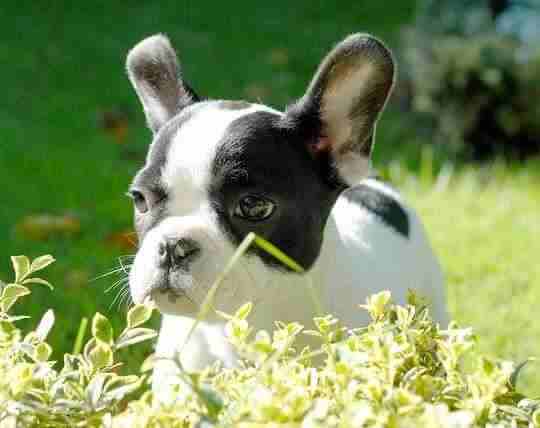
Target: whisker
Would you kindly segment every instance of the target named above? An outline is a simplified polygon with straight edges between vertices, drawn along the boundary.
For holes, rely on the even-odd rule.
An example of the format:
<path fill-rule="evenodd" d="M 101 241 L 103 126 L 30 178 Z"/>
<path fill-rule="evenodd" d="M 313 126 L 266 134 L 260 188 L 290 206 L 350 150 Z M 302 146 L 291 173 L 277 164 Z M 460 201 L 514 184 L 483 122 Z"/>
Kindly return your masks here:
<path fill-rule="evenodd" d="M 112 301 L 109 307 L 109 310 L 111 310 L 120 297 L 122 295 L 126 292 L 126 288 L 121 288 L 118 292 L 115 297 Z"/>
<path fill-rule="evenodd" d="M 118 268 L 114 269 L 96 277 L 89 280 L 89 282 L 93 282 L 95 281 L 103 278 L 117 273 L 124 270 L 123 266 Z"/>
<path fill-rule="evenodd" d="M 123 304 L 124 300 L 126 296 L 126 290 L 123 289 L 120 293 L 120 297 L 117 304 L 117 309 L 120 310 L 120 309 Z"/>
<path fill-rule="evenodd" d="M 124 277 L 115 282 L 105 290 L 105 294 L 109 292 L 120 285 L 125 285 L 125 283 L 130 279 L 126 277 Z"/>
<path fill-rule="evenodd" d="M 121 258 L 118 258 L 118 260 L 120 264 L 121 268 L 127 276 L 129 273 L 129 271 L 127 269 L 131 268 L 132 264 L 123 264 Z"/>
<path fill-rule="evenodd" d="M 125 288 L 127 289 L 124 289 L 120 299 L 117 307 L 119 311 L 120 309 L 121 311 L 121 306 L 128 306 L 130 300 L 130 296 L 129 289 Z"/>

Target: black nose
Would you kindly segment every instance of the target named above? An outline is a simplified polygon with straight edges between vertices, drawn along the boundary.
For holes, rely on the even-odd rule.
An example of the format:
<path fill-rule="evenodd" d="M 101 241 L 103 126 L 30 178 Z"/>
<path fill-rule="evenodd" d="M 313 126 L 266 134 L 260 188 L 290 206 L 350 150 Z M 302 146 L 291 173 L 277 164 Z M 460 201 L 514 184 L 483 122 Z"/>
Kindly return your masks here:
<path fill-rule="evenodd" d="M 167 239 L 162 241 L 159 245 L 158 250 L 159 260 L 161 267 L 167 267 L 167 268 L 179 266 L 180 267 L 187 268 L 190 263 L 197 257 L 200 252 L 200 248 L 196 242 L 190 239 L 180 238 L 182 239 Z"/>

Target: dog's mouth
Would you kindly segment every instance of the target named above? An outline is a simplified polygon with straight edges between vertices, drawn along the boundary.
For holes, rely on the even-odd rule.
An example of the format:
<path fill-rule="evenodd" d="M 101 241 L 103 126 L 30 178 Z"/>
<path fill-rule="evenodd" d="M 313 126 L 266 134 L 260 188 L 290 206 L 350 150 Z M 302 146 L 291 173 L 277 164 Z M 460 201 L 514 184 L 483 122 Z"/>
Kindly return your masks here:
<path fill-rule="evenodd" d="M 178 314 L 179 312 L 187 314 L 196 313 L 199 306 L 190 293 L 194 286 L 194 281 L 192 276 L 186 271 L 161 272 L 151 285 L 147 286 L 143 294 L 138 297 L 139 303 L 150 305 L 156 307 L 161 313 L 171 313 Z"/>

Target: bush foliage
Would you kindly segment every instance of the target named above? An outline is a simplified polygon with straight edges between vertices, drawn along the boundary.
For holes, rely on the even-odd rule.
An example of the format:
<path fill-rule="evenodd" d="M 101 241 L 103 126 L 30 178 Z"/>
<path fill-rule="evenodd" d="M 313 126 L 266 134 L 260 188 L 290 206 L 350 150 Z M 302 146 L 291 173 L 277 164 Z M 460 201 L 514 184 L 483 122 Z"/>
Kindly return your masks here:
<path fill-rule="evenodd" d="M 314 329 L 308 330 L 296 323 L 284 324 L 277 321 L 274 333 L 260 331 L 255 333 L 247 320 L 252 305 L 246 303 L 234 315 L 226 315 L 228 337 L 242 358 L 239 368 L 225 369 L 216 364 L 199 373 L 182 372 L 168 399 L 161 403 L 154 399 L 148 385 L 146 374 L 119 375 L 118 350 L 154 337 L 156 332 L 141 326 L 149 319 L 152 309 L 137 305 L 128 311 L 125 330 L 116 335 L 107 318 L 98 313 L 92 319 L 90 340 L 73 354 L 66 354 L 62 364 L 50 360 L 51 348 L 47 343 L 47 334 L 53 326 L 54 315 L 48 310 L 34 331 L 25 333 L 16 326 L 21 317 L 12 314 L 12 307 L 21 298 L 30 294 L 29 283 L 48 284 L 33 275 L 54 260 L 47 255 L 31 262 L 25 256 L 13 257 L 16 275 L 13 283 L 1 287 L 0 303 L 0 426 L 73 427 L 189 427 L 234 426 L 247 427 L 270 426 L 305 427 L 525 427 L 540 426 L 540 401 L 528 399 L 516 391 L 516 380 L 522 365 L 484 358 L 475 353 L 475 338 L 470 328 L 459 328 L 454 322 L 444 331 L 430 319 L 428 310 L 421 300 L 412 294 L 406 306 L 393 305 L 388 291 L 369 297 L 363 308 L 369 312 L 372 321 L 364 328 L 346 329 L 333 316 L 314 318 Z M 315 335 L 321 343 L 318 349 L 296 352 L 292 345 L 299 334 Z M 313 359 L 322 357 L 324 361 L 315 365 Z M 151 365 L 146 361 L 143 371 Z"/>
<path fill-rule="evenodd" d="M 495 9 L 489 10 L 487 1 L 464 1 L 459 2 L 447 1 L 438 2 L 427 1 L 421 12 L 416 26 L 405 33 L 404 60 L 407 71 L 412 110 L 417 113 L 431 126 L 433 142 L 446 145 L 454 152 L 480 159 L 502 154 L 508 157 L 521 159 L 540 152 L 540 104 L 536 101 L 540 96 L 540 51 L 537 43 L 540 38 L 540 32 L 532 33 L 527 39 L 518 30 L 533 26 L 537 28 L 540 17 L 540 7 L 531 5 L 525 12 L 520 10 L 509 1 L 505 12 Z M 532 18 L 532 22 L 521 22 L 525 17 Z"/>

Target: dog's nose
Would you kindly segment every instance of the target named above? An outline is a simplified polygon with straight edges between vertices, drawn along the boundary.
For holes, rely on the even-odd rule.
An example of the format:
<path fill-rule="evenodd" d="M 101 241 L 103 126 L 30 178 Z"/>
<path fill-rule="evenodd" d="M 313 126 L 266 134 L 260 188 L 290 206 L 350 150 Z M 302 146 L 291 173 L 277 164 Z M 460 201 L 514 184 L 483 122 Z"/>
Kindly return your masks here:
<path fill-rule="evenodd" d="M 178 266 L 186 268 L 197 256 L 200 252 L 200 247 L 196 242 L 190 239 L 180 238 L 182 239 L 167 239 L 160 242 L 158 249 L 159 260 L 161 267 L 171 267 Z"/>

